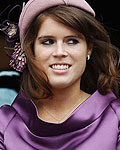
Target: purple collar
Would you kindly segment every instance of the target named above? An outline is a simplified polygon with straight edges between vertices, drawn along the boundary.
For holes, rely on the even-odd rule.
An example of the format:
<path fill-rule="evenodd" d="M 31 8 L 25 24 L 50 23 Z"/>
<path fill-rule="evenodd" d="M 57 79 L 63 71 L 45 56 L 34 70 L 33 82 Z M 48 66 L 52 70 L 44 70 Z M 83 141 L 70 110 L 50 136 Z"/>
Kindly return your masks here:
<path fill-rule="evenodd" d="M 12 105 L 23 120 L 31 132 L 38 136 L 51 136 L 58 135 L 70 132 L 75 131 L 78 129 L 82 129 L 89 125 L 97 119 L 110 104 L 113 100 L 117 99 L 115 95 L 112 92 L 104 96 L 102 95 L 97 91 L 94 93 L 84 102 L 62 123 L 58 124 L 45 122 L 40 119 L 37 114 L 37 110 L 33 102 L 26 97 L 24 92 L 20 92 Z M 52 131 L 54 128 L 54 132 L 50 132 L 50 133 L 47 131 Z M 42 131 L 41 129 L 42 127 Z"/>

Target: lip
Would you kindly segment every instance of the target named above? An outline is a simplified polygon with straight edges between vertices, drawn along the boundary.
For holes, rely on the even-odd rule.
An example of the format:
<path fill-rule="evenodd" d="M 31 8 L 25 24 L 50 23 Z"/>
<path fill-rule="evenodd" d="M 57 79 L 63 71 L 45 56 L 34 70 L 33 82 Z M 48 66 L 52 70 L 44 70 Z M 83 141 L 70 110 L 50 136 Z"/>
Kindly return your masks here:
<path fill-rule="evenodd" d="M 67 63 L 63 63 L 65 62 L 61 63 L 54 63 L 49 66 L 51 67 L 53 65 L 67 65 L 71 66 L 71 64 Z"/>

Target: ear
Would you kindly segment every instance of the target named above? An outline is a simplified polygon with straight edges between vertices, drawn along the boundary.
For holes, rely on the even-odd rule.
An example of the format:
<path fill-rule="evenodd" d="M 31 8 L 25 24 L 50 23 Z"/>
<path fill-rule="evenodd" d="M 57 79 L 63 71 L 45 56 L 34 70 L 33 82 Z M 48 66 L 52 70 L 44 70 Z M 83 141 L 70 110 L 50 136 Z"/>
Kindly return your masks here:
<path fill-rule="evenodd" d="M 87 57 L 88 55 L 91 56 L 93 49 L 93 44 L 90 44 L 88 47 L 87 53 Z"/>

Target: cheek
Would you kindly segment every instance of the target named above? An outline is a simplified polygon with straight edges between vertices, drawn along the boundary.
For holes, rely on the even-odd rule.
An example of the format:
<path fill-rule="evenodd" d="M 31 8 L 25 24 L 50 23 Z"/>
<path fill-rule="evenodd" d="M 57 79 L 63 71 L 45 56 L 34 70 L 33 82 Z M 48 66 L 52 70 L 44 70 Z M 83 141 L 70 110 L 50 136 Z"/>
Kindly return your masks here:
<path fill-rule="evenodd" d="M 87 53 L 86 49 L 85 51 L 79 50 L 78 51 L 74 51 L 71 56 L 73 57 L 71 58 L 75 59 L 73 60 L 79 62 L 77 63 L 82 63 L 86 62 Z"/>
<path fill-rule="evenodd" d="M 49 52 L 47 50 L 47 52 L 42 48 L 38 47 L 40 48 L 35 48 L 35 56 L 36 60 L 42 63 L 44 61 L 48 60 L 49 56 Z"/>
<path fill-rule="evenodd" d="M 44 51 L 37 47 L 34 47 L 34 52 L 35 56 L 36 64 L 37 65 L 39 69 L 44 71 L 45 70 L 45 66 L 47 58 L 47 53 L 44 52 Z"/>
<path fill-rule="evenodd" d="M 75 55 L 73 55 L 73 58 L 76 65 L 76 71 L 79 73 L 77 74 L 82 74 L 84 72 L 86 65 L 86 52 L 82 53 L 84 52 L 80 53 L 75 53 Z"/>

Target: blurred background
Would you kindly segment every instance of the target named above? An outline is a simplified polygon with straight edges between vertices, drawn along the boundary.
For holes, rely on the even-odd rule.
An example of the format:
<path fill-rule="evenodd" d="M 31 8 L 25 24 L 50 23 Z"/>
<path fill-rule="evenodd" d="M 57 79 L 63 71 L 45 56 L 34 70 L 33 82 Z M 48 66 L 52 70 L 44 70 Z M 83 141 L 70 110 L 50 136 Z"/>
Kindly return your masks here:
<path fill-rule="evenodd" d="M 16 96 L 19 90 L 20 84 L 20 78 L 21 74 L 20 74 L 14 70 L 9 66 L 9 58 L 6 54 L 6 50 L 10 53 L 12 53 L 12 50 L 8 49 L 6 49 L 7 45 L 5 38 L 5 36 L 0 30 L 0 106 L 4 104 L 11 104 L 13 100 Z M 119 14 L 120 14 L 119 10 L 118 6 L 119 8 L 118 0 L 112 1 L 106 1 L 105 4 L 103 0 L 86 0 L 92 7 L 95 10 L 96 14 L 96 19 L 100 21 L 104 26 L 108 33 L 111 39 L 112 44 L 113 44 L 119 48 L 120 48 L 120 19 Z M 5 20 L 6 20 L 11 9 L 16 5 L 21 5 L 21 8 L 22 8 L 23 2 L 27 2 L 29 0 L 1 0 L 0 3 L 0 23 L 1 23 Z M 15 10 L 10 13 L 10 20 L 17 23 L 18 21 L 21 10 L 21 9 L 17 8 Z"/>

